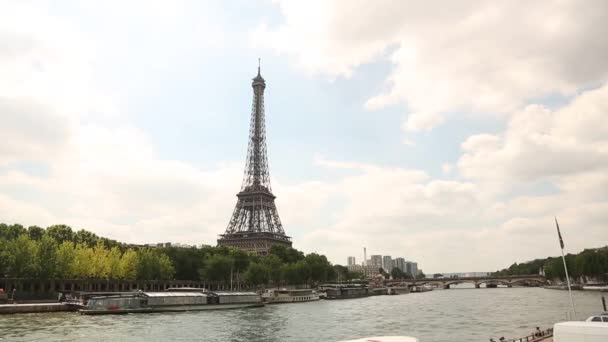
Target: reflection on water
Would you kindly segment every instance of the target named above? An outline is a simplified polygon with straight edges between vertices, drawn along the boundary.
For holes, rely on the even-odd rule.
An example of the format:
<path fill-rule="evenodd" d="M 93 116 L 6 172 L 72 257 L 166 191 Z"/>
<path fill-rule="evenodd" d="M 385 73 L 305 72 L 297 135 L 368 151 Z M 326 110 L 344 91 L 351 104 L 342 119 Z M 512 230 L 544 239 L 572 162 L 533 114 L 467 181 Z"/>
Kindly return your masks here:
<path fill-rule="evenodd" d="M 534 288 L 467 289 L 458 288 L 423 293 L 394 296 L 381 296 L 358 299 L 277 305 L 259 308 L 218 311 L 108 316 L 83 316 L 73 313 L 55 313 L 0 316 L 0 341 L 161 341 L 166 340 L 189 341 L 335 341 L 373 335 L 409 335 L 419 337 L 422 342 L 437 341 L 488 341 L 490 337 L 514 337 L 531 333 L 536 326 L 550 327 L 554 322 L 564 320 L 569 306 L 567 292 Z M 580 320 L 601 311 L 600 293 L 574 292 Z"/>

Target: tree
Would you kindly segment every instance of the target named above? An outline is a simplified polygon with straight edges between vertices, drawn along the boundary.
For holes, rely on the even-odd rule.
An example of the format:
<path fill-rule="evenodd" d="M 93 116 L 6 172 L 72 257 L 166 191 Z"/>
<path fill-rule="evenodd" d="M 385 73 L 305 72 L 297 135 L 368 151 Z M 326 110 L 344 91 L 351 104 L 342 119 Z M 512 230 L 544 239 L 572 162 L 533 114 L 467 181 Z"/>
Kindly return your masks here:
<path fill-rule="evenodd" d="M 393 279 L 404 279 L 405 275 L 405 274 L 402 270 L 397 267 L 393 267 L 391 271 L 391 275 Z"/>
<path fill-rule="evenodd" d="M 425 272 L 419 271 L 417 277 L 415 278 L 421 279 L 425 279 L 426 277 L 427 276 L 423 273 Z"/>
<path fill-rule="evenodd" d="M 73 241 L 78 244 L 84 244 L 88 246 L 88 247 L 92 247 L 98 244 L 99 237 L 95 234 L 86 230 L 82 229 L 73 234 Z"/>
<path fill-rule="evenodd" d="M 46 229 L 46 233 L 53 238 L 59 243 L 61 243 L 65 241 L 74 241 L 73 236 L 74 235 L 72 230 L 71 227 L 64 225 L 55 225 L 51 226 Z"/>
<path fill-rule="evenodd" d="M 20 278 L 35 277 L 39 268 L 39 262 L 37 253 L 38 251 L 38 247 L 36 243 L 30 239 L 28 235 L 24 233 L 15 239 L 7 242 L 6 244 L 7 268 L 7 272 L 10 276 Z"/>
<path fill-rule="evenodd" d="M 56 277 L 66 279 L 75 277 L 74 268 L 75 251 L 74 244 L 70 241 L 65 241 L 58 245 L 56 256 Z"/>
<path fill-rule="evenodd" d="M 269 271 L 266 266 L 255 262 L 250 263 L 244 275 L 245 281 L 248 283 L 255 285 L 267 284 L 269 281 Z"/>
<path fill-rule="evenodd" d="M 133 280 L 137 278 L 138 262 L 138 255 L 133 249 L 129 249 L 123 253 L 120 259 L 119 266 L 118 278 L 123 279 L 129 280 Z"/>
<path fill-rule="evenodd" d="M 108 270 L 107 277 L 114 279 L 116 278 L 120 278 L 120 267 L 121 253 L 119 248 L 115 246 L 110 249 L 107 253 L 107 272 Z"/>
<path fill-rule="evenodd" d="M 0 238 L 6 240 L 13 240 L 17 238 L 21 235 L 26 233 L 27 232 L 23 226 L 19 224 L 8 225 L 4 224 L 0 224 Z"/>
<path fill-rule="evenodd" d="M 268 270 L 269 281 L 273 283 L 278 284 L 282 279 L 282 272 L 281 268 L 282 264 L 280 259 L 275 255 L 268 255 L 260 259 L 260 263 Z"/>
<path fill-rule="evenodd" d="M 74 277 L 78 279 L 88 279 L 93 277 L 95 273 L 95 267 L 92 267 L 94 260 L 94 254 L 92 249 L 83 244 L 76 244 L 74 250 L 74 255 L 71 272 Z"/>
<path fill-rule="evenodd" d="M 151 248 L 143 248 L 138 251 L 137 277 L 137 279 L 144 280 L 150 280 L 159 278 L 160 272 L 157 257 Z"/>
<path fill-rule="evenodd" d="M 276 255 L 284 263 L 294 263 L 305 258 L 302 252 L 290 247 L 283 245 L 276 244 L 271 246 L 269 253 L 271 255 Z"/>
<path fill-rule="evenodd" d="M 222 281 L 226 283 L 229 283 L 231 279 L 231 274 L 233 271 L 233 265 L 234 261 L 231 257 L 226 255 L 217 254 L 206 258 L 203 264 L 201 271 L 201 279 L 209 281 Z"/>
<path fill-rule="evenodd" d="M 160 254 L 158 258 L 158 264 L 159 272 L 158 279 L 162 280 L 166 280 L 173 279 L 175 273 L 175 269 L 171 260 L 168 256 L 164 254 Z"/>
<path fill-rule="evenodd" d="M 102 241 L 98 241 L 94 248 L 86 248 L 90 250 L 91 262 L 90 277 L 97 279 L 103 279 L 108 278 L 110 270 L 109 256 L 107 251 Z M 87 246 L 84 242 L 79 245 Z"/>
<path fill-rule="evenodd" d="M 349 272 L 347 267 L 340 265 L 334 265 L 333 267 L 335 275 L 335 279 L 339 281 L 343 281 L 348 280 L 348 274 Z"/>
<path fill-rule="evenodd" d="M 38 276 L 43 279 L 50 279 L 56 277 L 57 269 L 57 255 L 58 245 L 56 241 L 47 235 L 45 233 L 38 242 L 37 255 L 37 259 L 39 262 Z"/>
<path fill-rule="evenodd" d="M 314 282 L 322 282 L 327 280 L 329 271 L 332 267 L 326 257 L 315 253 L 312 253 L 305 256 L 304 261 L 308 267 L 310 275 L 310 279 L 306 279 Z"/>
<path fill-rule="evenodd" d="M 45 233 L 45 231 L 43 228 L 36 226 L 29 226 L 27 232 L 29 236 L 32 240 L 40 240 Z"/>

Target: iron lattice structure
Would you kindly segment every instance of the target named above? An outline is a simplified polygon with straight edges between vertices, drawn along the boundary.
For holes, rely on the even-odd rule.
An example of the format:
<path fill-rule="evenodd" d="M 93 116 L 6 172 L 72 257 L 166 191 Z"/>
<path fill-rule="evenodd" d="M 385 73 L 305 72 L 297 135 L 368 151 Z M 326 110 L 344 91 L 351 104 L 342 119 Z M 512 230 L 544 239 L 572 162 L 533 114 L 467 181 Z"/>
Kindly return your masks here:
<path fill-rule="evenodd" d="M 237 195 L 238 200 L 227 228 L 218 241 L 218 246 L 225 245 L 235 247 L 260 254 L 267 254 L 272 244 L 280 244 L 291 246 L 291 239 L 285 233 L 274 202 L 275 198 L 271 188 L 267 154 L 264 102 L 265 81 L 260 74 L 260 69 L 258 66 L 258 74 L 252 81 L 253 97 L 247 155 L 242 185 L 240 191 Z"/>

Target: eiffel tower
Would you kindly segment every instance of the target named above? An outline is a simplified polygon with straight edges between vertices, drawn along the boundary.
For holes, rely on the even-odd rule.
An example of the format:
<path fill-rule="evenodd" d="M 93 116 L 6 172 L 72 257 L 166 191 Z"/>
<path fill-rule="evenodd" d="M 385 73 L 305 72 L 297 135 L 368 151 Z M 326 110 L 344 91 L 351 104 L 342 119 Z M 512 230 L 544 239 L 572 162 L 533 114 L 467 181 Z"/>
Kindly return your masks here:
<path fill-rule="evenodd" d="M 265 125 L 264 98 L 265 82 L 260 73 L 260 66 L 258 66 L 258 74 L 252 81 L 253 95 L 253 100 L 250 125 L 248 148 L 243 180 L 240 191 L 237 195 L 238 200 L 227 228 L 218 240 L 218 246 L 229 246 L 262 255 L 267 254 L 273 244 L 292 246 L 291 238 L 285 234 L 274 201 L 276 197 L 272 194 L 268 165 Z"/>

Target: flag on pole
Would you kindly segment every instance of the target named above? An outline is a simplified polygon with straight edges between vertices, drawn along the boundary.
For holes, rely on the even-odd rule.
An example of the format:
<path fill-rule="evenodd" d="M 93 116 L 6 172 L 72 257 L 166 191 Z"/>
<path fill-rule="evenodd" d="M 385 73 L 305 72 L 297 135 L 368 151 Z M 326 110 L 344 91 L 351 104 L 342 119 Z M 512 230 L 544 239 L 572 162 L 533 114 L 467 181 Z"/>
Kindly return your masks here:
<path fill-rule="evenodd" d="M 555 217 L 556 228 L 557 226 L 557 231 L 561 248 L 563 251 L 564 247 L 564 243 L 561 234 L 558 222 L 556 218 Z"/>

